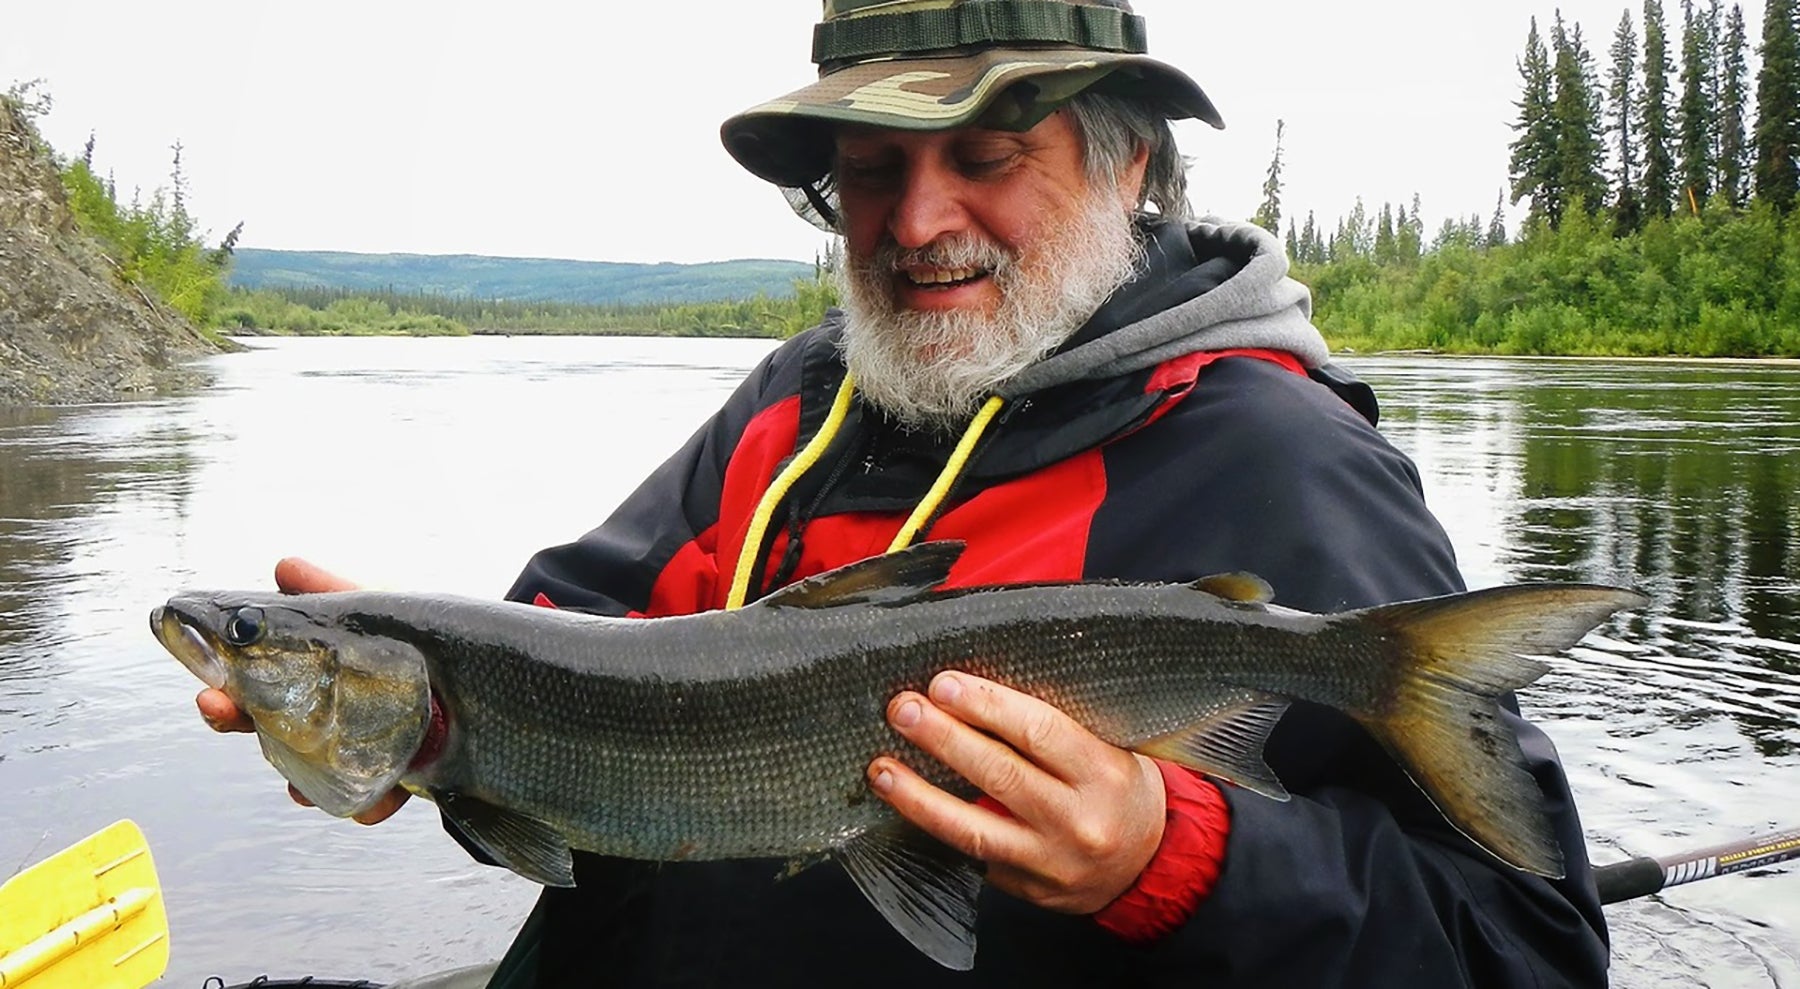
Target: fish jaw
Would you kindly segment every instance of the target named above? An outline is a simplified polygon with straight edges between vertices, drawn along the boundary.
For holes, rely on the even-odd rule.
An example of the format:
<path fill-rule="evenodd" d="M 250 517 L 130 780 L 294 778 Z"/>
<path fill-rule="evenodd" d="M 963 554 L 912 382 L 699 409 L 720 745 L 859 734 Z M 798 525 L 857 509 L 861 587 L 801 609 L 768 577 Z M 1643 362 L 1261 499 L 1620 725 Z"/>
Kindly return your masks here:
<path fill-rule="evenodd" d="M 169 607 L 159 606 L 150 613 L 150 624 L 152 631 L 164 647 L 186 668 L 208 686 L 214 689 L 222 689 L 227 685 L 228 673 L 225 662 L 208 637 L 198 628 L 183 621 L 177 612 Z"/>

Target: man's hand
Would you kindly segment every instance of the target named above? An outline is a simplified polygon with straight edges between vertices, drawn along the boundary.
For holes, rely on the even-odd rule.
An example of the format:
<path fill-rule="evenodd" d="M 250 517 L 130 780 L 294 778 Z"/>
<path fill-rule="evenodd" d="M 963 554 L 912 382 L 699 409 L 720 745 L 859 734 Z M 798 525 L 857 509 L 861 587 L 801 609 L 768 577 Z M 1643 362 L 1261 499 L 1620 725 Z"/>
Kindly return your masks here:
<path fill-rule="evenodd" d="M 964 672 L 945 672 L 932 680 L 928 697 L 912 692 L 899 693 L 888 705 L 887 719 L 900 734 L 1004 806 L 1012 817 L 969 803 L 934 786 L 893 758 L 879 757 L 868 767 L 871 786 L 905 818 L 952 847 L 987 864 L 987 881 L 1008 893 L 1045 908 L 1078 915 L 1099 911 L 1131 887 L 1154 855 L 1162 839 L 1166 808 L 1161 773 L 1150 759 L 1104 743 L 1051 704 Z"/>
<path fill-rule="evenodd" d="M 302 559 L 289 557 L 279 561 L 275 568 L 275 578 L 278 589 L 287 594 L 317 593 L 357 589 L 358 585 L 322 569 Z M 249 732 L 254 730 L 254 724 L 223 691 L 207 687 L 198 694 L 196 703 L 203 718 L 216 732 Z M 361 824 L 375 824 L 391 816 L 410 796 L 404 789 L 396 787 L 369 808 L 352 817 Z M 288 788 L 290 797 L 304 806 L 313 805 L 290 784 Z"/>

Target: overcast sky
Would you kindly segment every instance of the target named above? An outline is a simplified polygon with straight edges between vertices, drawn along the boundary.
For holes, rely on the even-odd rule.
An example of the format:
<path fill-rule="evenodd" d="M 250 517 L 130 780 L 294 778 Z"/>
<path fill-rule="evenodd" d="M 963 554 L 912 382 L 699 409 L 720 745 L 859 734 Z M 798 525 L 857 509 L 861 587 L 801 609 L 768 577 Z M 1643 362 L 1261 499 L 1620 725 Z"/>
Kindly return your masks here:
<path fill-rule="evenodd" d="M 825 237 L 791 215 L 777 193 L 738 168 L 717 142 L 717 125 L 732 113 L 805 84 L 817 0 L 508 1 L 475 0 L 90 0 L 7 4 L 0 26 L 0 86 L 42 76 L 56 102 L 42 129 L 59 152 L 76 154 L 93 131 L 99 171 L 113 173 L 122 194 L 167 183 L 170 145 L 182 142 L 193 211 L 215 238 L 244 220 L 243 246 L 685 262 L 756 256 L 811 260 Z M 1197 208 L 1240 219 L 1255 212 L 1279 117 L 1287 122 L 1284 206 L 1289 216 L 1313 210 L 1328 224 L 1361 196 L 1371 209 L 1420 195 L 1430 227 L 1449 214 L 1489 213 L 1504 182 L 1519 57 L 1532 15 L 1547 29 L 1556 7 L 1523 0 L 1376 0 L 1372 2 L 1136 0 L 1148 22 L 1151 53 L 1184 69 L 1205 88 L 1228 121 L 1223 133 L 1192 122 L 1177 125 Z M 1638 21 L 1642 0 L 1571 0 L 1561 5 L 1601 62 L 1626 7 Z M 1761 3 L 1744 7 L 1752 38 L 1760 32 Z M 1680 3 L 1664 0 L 1677 23 Z"/>

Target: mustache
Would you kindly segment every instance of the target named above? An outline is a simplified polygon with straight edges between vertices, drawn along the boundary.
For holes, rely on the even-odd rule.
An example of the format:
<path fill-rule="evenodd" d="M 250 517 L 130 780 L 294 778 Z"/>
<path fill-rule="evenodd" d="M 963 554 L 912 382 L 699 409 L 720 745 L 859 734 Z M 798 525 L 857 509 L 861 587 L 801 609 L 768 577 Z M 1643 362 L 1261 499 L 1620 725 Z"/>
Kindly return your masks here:
<path fill-rule="evenodd" d="M 1014 253 L 976 234 L 964 232 L 947 235 L 918 248 L 903 248 L 891 240 L 883 240 L 866 260 L 865 270 L 885 274 L 916 268 L 977 268 L 998 275 L 1011 270 L 1017 260 Z"/>

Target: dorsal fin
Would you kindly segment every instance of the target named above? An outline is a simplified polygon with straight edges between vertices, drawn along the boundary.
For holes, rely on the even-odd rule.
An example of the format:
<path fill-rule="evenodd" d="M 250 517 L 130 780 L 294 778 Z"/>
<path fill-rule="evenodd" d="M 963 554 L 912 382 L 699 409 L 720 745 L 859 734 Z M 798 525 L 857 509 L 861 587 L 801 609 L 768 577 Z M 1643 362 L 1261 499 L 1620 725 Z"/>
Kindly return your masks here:
<path fill-rule="evenodd" d="M 901 604 L 927 594 L 947 579 L 951 567 L 961 555 L 965 545 L 962 541 L 947 540 L 924 543 L 882 556 L 872 557 L 819 574 L 783 588 L 756 602 L 759 607 L 823 608 L 856 603 Z"/>
<path fill-rule="evenodd" d="M 1266 604 L 1272 601 L 1274 594 L 1270 585 L 1260 577 L 1246 572 L 1232 572 L 1207 576 L 1193 582 L 1188 586 L 1213 595 L 1227 601 L 1249 604 Z"/>

